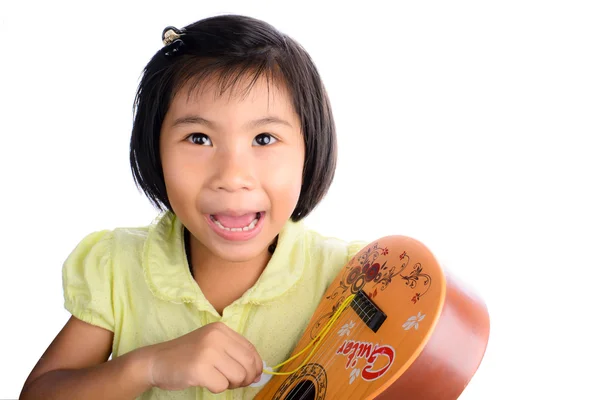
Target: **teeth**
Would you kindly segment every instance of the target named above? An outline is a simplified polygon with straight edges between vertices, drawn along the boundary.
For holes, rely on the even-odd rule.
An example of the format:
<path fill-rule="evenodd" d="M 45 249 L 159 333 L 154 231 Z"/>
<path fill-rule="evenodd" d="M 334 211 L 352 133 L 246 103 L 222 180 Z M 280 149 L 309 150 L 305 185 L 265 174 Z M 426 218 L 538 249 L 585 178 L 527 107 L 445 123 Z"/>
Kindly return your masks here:
<path fill-rule="evenodd" d="M 257 213 L 257 217 L 248 225 L 244 227 L 240 228 L 231 228 L 225 227 L 217 220 L 211 215 L 210 217 L 213 222 L 220 228 L 227 231 L 235 232 L 248 231 L 253 229 L 256 225 L 258 221 L 260 215 L 261 214 Z"/>

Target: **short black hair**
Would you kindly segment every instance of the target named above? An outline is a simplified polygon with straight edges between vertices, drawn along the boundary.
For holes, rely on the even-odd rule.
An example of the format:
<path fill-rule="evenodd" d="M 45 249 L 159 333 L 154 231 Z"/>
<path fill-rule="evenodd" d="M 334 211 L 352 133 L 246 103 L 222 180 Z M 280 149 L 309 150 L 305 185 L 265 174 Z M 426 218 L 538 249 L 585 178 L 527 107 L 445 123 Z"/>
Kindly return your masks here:
<path fill-rule="evenodd" d="M 145 67 L 136 94 L 134 104 L 134 120 L 130 145 L 130 164 L 135 182 L 156 208 L 173 211 L 167 196 L 159 148 L 159 140 L 162 123 L 170 105 L 178 90 L 191 81 L 200 82 L 207 78 L 216 76 L 223 92 L 235 84 L 243 77 L 252 76 L 250 86 L 263 75 L 285 85 L 292 98 L 292 103 L 300 120 L 305 149 L 302 185 L 298 203 L 291 216 L 293 221 L 300 221 L 313 210 L 326 194 L 334 178 L 337 159 L 337 143 L 335 125 L 330 103 L 319 73 L 311 58 L 301 45 L 266 22 L 248 16 L 234 15 L 219 15 L 200 20 L 181 29 L 184 48 L 176 55 L 166 55 L 166 46 L 157 52 Z"/>

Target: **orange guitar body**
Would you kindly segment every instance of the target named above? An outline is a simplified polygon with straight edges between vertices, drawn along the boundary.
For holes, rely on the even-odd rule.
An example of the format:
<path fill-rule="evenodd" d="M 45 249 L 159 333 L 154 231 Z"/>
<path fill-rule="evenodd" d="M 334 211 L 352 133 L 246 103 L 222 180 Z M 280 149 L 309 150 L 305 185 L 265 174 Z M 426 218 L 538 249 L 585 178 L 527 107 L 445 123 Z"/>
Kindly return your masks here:
<path fill-rule="evenodd" d="M 254 399 L 262 400 L 372 400 L 406 399 L 411 400 L 457 400 L 478 368 L 486 350 L 489 334 L 489 316 L 484 302 L 457 282 L 442 267 L 428 248 L 418 241 L 404 236 L 386 236 L 367 245 L 344 267 L 325 293 L 303 336 L 292 354 L 297 354 L 313 340 L 350 294 L 356 295 L 334 323 L 328 333 L 317 340 L 315 353 L 306 361 L 306 352 L 276 372 L 293 371 L 305 362 L 301 369 L 290 375 L 274 375 Z"/>

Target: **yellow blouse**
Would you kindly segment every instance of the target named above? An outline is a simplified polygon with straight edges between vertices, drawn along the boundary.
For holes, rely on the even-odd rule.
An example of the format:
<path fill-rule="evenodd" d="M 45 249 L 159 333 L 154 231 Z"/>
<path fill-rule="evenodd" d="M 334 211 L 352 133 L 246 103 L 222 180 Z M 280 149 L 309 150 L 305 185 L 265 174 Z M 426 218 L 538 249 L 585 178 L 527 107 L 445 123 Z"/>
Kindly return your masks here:
<path fill-rule="evenodd" d="M 275 365 L 287 359 L 303 333 L 324 292 L 341 269 L 367 243 L 358 241 L 346 242 L 336 238 L 323 236 L 305 227 L 304 223 L 288 221 L 280 233 L 276 249 L 265 269 L 255 285 L 223 310 L 223 316 L 219 315 L 205 297 L 190 273 L 184 246 L 183 226 L 173 213 L 166 212 L 159 215 L 153 223 L 145 227 L 105 230 L 89 234 L 79 243 L 65 261 L 63 268 L 63 282 L 65 307 L 74 317 L 114 332 L 112 358 L 117 357 L 135 349 L 176 338 L 209 323 L 221 321 L 253 343 L 267 365 Z M 252 399 L 261 388 L 249 388 L 231 390 L 215 395 L 205 389 L 195 388 L 174 392 L 152 389 L 139 396 L 139 400 L 162 399 L 184 400 L 215 399 Z"/>

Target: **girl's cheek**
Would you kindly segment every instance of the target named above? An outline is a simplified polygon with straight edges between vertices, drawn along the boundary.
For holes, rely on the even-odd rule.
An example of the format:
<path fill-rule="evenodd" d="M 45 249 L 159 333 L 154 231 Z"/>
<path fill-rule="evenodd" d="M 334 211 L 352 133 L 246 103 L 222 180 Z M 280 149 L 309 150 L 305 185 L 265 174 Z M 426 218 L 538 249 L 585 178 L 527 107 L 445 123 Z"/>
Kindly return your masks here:
<path fill-rule="evenodd" d="M 271 160 L 269 162 L 262 166 L 263 173 L 269 177 L 269 181 L 280 185 L 290 187 L 298 184 L 297 181 L 301 181 L 302 177 L 303 160 L 294 155 L 287 155 L 278 158 L 277 162 L 272 162 L 276 160 Z"/>

